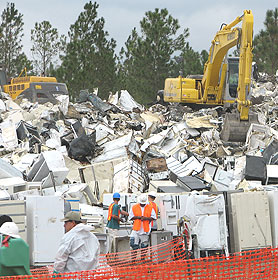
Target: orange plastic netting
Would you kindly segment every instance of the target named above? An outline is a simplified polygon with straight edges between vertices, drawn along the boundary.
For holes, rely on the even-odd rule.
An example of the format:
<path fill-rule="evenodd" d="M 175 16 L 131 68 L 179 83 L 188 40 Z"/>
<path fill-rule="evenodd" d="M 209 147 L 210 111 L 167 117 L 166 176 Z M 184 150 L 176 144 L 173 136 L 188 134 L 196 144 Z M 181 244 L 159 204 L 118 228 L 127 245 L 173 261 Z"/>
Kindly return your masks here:
<path fill-rule="evenodd" d="M 109 267 L 123 267 L 137 265 L 151 264 L 155 264 L 175 261 L 176 260 L 186 259 L 190 256 L 185 249 L 184 239 L 181 237 L 172 240 L 155 246 L 149 247 L 145 249 L 141 249 L 134 251 L 127 251 L 123 252 L 100 255 L 99 262 L 99 269 L 103 269 Z M 47 274 L 53 272 L 53 266 L 44 267 L 33 269 L 31 271 L 33 275 L 38 274 Z"/>
<path fill-rule="evenodd" d="M 166 242 L 160 245 L 141 250 L 113 254 L 101 255 L 100 260 L 100 268 L 92 271 L 87 271 L 65 274 L 52 274 L 52 267 L 47 267 L 32 271 L 33 276 L 15 276 L 11 277 L 7 276 L 0 278 L 8 280 L 17 279 L 77 279 L 137 279 L 219 279 L 277 279 L 278 257 L 278 249 L 264 248 L 266 249 L 255 250 L 234 254 L 228 257 L 222 256 L 197 259 L 191 259 L 184 249 L 184 245 L 181 238 L 179 238 L 170 242 Z"/>

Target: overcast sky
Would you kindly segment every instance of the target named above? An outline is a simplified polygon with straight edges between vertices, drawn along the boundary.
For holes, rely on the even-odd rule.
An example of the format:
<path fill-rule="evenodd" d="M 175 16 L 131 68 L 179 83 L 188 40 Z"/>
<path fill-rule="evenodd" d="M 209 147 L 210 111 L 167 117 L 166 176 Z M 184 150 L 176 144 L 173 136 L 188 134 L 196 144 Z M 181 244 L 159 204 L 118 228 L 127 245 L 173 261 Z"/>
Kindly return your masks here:
<path fill-rule="evenodd" d="M 105 30 L 108 31 L 109 35 L 117 41 L 117 51 L 123 46 L 134 27 L 139 28 L 139 23 L 142 19 L 147 11 L 154 11 L 155 8 L 167 8 L 169 12 L 173 17 L 178 19 L 181 28 L 189 28 L 190 35 L 188 41 L 195 51 L 200 51 L 204 49 L 209 50 L 210 43 L 222 23 L 229 23 L 242 14 L 244 9 L 251 9 L 254 16 L 254 35 L 264 28 L 263 23 L 265 19 L 266 11 L 269 9 L 273 10 L 278 7 L 278 0 L 268 0 L 261 1 L 257 0 L 236 0 L 232 1 L 198 0 L 189 1 L 183 0 L 100 0 L 96 2 L 99 4 L 98 15 L 104 17 L 105 21 Z M 10 2 L 15 3 L 16 7 L 23 15 L 25 35 L 23 41 L 25 53 L 29 56 L 29 50 L 31 46 L 30 39 L 30 31 L 34 26 L 35 22 L 40 22 L 44 20 L 50 21 L 53 27 L 57 28 L 60 34 L 67 34 L 70 26 L 75 22 L 87 1 L 83 0 L 15 0 Z M 7 0 L 0 0 L 0 9 L 1 13 L 6 6 Z"/>

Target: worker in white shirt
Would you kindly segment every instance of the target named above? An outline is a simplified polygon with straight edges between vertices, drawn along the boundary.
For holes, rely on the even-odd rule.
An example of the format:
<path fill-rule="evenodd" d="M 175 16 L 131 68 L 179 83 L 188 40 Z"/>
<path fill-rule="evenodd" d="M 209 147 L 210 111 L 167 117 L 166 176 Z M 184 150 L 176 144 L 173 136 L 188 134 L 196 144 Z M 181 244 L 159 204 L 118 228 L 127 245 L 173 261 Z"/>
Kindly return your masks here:
<path fill-rule="evenodd" d="M 129 219 L 134 222 L 133 223 L 133 229 L 130 236 L 130 245 L 133 250 L 139 249 L 140 248 L 144 248 L 148 247 L 149 243 L 149 236 L 151 229 L 150 223 L 157 218 L 154 210 L 151 204 L 149 204 L 147 195 L 145 194 L 141 194 L 138 198 L 138 203 L 133 206 L 129 214 Z"/>
<path fill-rule="evenodd" d="M 93 228 L 92 226 L 86 225 L 82 221 L 79 213 L 77 212 L 71 211 L 66 214 L 64 219 L 61 220 L 64 221 L 65 234 L 61 241 L 55 260 L 54 267 L 54 273 L 61 273 L 81 271 L 92 270 L 97 268 L 98 264 L 100 251 L 100 247 L 99 242 L 97 238 L 94 234 L 90 232 Z"/>

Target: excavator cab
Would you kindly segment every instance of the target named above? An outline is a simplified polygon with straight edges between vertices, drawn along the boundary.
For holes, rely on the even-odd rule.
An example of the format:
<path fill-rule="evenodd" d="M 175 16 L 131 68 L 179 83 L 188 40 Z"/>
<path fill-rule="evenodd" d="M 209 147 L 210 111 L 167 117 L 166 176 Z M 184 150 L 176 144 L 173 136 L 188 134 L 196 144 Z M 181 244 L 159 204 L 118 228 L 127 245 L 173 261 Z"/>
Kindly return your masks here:
<path fill-rule="evenodd" d="M 223 104 L 225 107 L 229 107 L 233 104 L 234 104 L 235 100 L 237 97 L 237 90 L 239 78 L 239 58 L 237 57 L 225 57 L 223 62 L 222 69 L 224 68 L 223 65 L 225 64 L 227 65 L 225 76 L 225 82 L 223 86 L 222 96 Z M 220 75 L 221 77 L 223 69 L 221 70 Z"/>
<path fill-rule="evenodd" d="M 237 90 L 239 81 L 239 57 L 229 57 L 224 60 L 227 65 L 227 71 L 226 76 L 225 85 L 223 89 L 223 102 L 226 107 L 229 107 L 229 104 L 234 104 L 235 101 L 238 96 Z M 249 91 L 245 99 L 250 99 L 250 93 Z"/>
<path fill-rule="evenodd" d="M 232 98 L 236 98 L 237 96 L 238 78 L 238 74 L 239 60 L 240 59 L 236 58 L 231 59 L 231 57 L 228 61 L 228 78 L 227 76 L 228 84 L 228 88 L 229 94 Z"/>

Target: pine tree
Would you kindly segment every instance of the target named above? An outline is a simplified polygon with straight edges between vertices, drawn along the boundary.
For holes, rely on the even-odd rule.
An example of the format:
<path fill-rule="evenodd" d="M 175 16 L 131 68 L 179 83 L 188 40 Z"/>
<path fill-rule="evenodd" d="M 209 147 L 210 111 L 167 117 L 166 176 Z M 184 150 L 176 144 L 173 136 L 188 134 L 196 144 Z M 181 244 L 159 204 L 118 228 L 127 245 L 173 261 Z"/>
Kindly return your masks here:
<path fill-rule="evenodd" d="M 206 62 L 208 57 L 208 53 L 204 50 L 200 53 L 194 51 L 192 47 L 190 47 L 189 43 L 185 43 L 185 47 L 180 55 L 181 56 L 175 56 L 174 59 L 174 65 L 170 74 L 171 77 L 177 77 L 180 73 L 180 71 L 185 78 L 187 75 L 202 74 L 203 74 L 203 70 L 205 62 Z"/>
<path fill-rule="evenodd" d="M 33 56 L 33 60 L 36 70 L 39 74 L 43 73 L 43 74 L 47 75 L 47 71 L 51 64 L 55 63 L 59 53 L 62 51 L 64 44 L 65 36 L 59 36 L 57 28 L 53 28 L 49 21 L 44 21 L 38 24 L 36 21 L 34 29 L 31 30 L 31 40 L 33 44 L 31 50 Z"/>
<path fill-rule="evenodd" d="M 98 18 L 97 10 L 99 6 L 96 2 L 94 4 L 90 1 L 84 5 L 84 11 L 80 13 L 79 17 L 74 24 L 70 26 L 69 37 L 69 42 L 66 46 L 65 51 L 65 55 L 61 57 L 62 64 L 56 71 L 57 78 L 67 83 L 72 100 L 78 96 L 81 89 L 88 89 L 91 93 L 94 88 L 98 88 L 100 97 L 105 99 L 108 95 L 115 87 L 116 79 L 116 58 L 114 50 L 116 46 L 116 43 L 114 39 L 107 40 L 108 32 L 104 30 L 105 21 L 103 17 Z"/>
<path fill-rule="evenodd" d="M 169 14 L 167 9 L 155 9 L 155 12 L 146 12 L 145 16 L 140 23 L 141 36 L 134 27 L 121 53 L 124 58 L 123 60 L 122 69 L 125 74 L 120 76 L 123 84 L 136 99 L 136 100 L 145 104 L 149 102 L 153 101 L 156 92 L 164 87 L 164 80 L 169 74 L 173 65 L 172 57 L 174 53 L 183 49 L 185 45 L 185 40 L 189 35 L 188 29 L 184 29 L 180 35 L 176 35 L 180 27 L 177 19 L 175 19 Z"/>
<path fill-rule="evenodd" d="M 254 60 L 257 63 L 259 71 L 262 71 L 272 75 L 275 74 L 278 69 L 278 8 L 275 8 L 275 10 L 268 10 L 266 14 L 266 18 L 264 23 L 265 29 L 260 31 L 259 34 L 254 37 Z"/>
<path fill-rule="evenodd" d="M 204 68 L 204 66 L 208 59 L 209 54 L 208 53 L 206 50 L 202 50 L 200 54 L 200 56 L 202 68 Z"/>
<path fill-rule="evenodd" d="M 30 64 L 30 61 L 27 60 L 26 57 L 22 51 L 22 47 L 23 27 L 23 16 L 15 7 L 15 3 L 7 3 L 7 7 L 3 11 L 1 15 L 0 32 L 0 63 L 5 71 L 8 77 L 16 76 L 23 69 L 18 69 L 18 65 L 26 63 Z"/>

